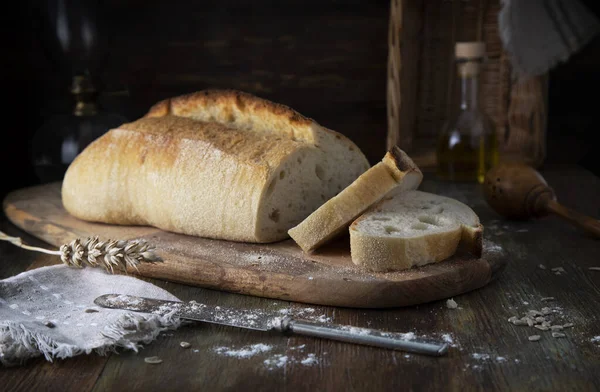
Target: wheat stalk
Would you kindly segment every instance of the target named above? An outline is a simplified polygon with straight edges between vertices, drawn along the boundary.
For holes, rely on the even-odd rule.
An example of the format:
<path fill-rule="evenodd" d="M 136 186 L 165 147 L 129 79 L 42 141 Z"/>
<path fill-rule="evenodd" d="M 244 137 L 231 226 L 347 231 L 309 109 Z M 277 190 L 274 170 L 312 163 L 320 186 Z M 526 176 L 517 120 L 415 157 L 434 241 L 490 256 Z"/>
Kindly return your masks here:
<path fill-rule="evenodd" d="M 0 240 L 8 241 L 21 248 L 59 256 L 64 264 L 71 267 L 83 268 L 86 264 L 92 267 L 102 267 L 113 274 L 115 268 L 121 268 L 127 273 L 127 267 L 134 267 L 137 271 L 137 265 L 144 262 L 157 262 L 163 260 L 154 252 L 154 248 L 145 241 L 141 240 L 116 240 L 100 241 L 97 236 L 88 238 L 84 240 L 78 238 L 67 244 L 62 245 L 57 251 L 27 245 L 22 242 L 21 238 L 9 236 L 0 231 Z"/>

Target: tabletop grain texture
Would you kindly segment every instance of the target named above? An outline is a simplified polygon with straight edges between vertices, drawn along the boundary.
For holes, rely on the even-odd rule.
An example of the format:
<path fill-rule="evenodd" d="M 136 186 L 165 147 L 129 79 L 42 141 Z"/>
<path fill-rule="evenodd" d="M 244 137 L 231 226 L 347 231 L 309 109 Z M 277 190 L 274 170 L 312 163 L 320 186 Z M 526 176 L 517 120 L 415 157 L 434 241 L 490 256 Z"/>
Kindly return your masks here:
<path fill-rule="evenodd" d="M 455 297 L 459 309 L 448 309 L 442 301 L 404 308 L 380 310 L 315 306 L 234 294 L 148 279 L 184 300 L 195 300 L 226 306 L 271 310 L 313 308 L 336 323 L 401 332 L 413 332 L 418 336 L 442 339 L 443 335 L 451 337 L 453 344 L 447 356 L 436 358 L 305 337 L 292 337 L 207 324 L 191 324 L 165 334 L 136 353 L 124 351 L 104 357 L 93 354 L 50 363 L 40 358 L 15 368 L 0 368 L 0 391 L 110 391 L 133 390 L 188 391 L 192 390 L 363 391 L 391 390 L 546 391 L 600 391 L 600 342 L 592 339 L 600 334 L 600 272 L 588 269 L 600 266 L 600 241 L 589 237 L 558 218 L 550 217 L 528 222 L 506 222 L 486 205 L 479 187 L 474 185 L 440 183 L 427 173 L 421 190 L 450 196 L 467 203 L 478 213 L 485 227 L 485 238 L 502 247 L 510 262 L 497 280 L 481 289 Z M 593 217 L 600 217 L 600 178 L 575 165 L 546 168 L 541 171 L 561 203 Z M 8 243 L 0 243 L 0 280 L 28 269 L 58 263 L 56 257 L 20 249 Z M 507 322 L 508 317 L 547 306 L 557 309 L 556 319 L 575 324 L 563 338 L 553 338 L 549 332 Z M 271 346 L 271 350 L 245 358 L 226 355 L 218 346 L 234 351 L 259 343 Z M 37 246 L 48 246 L 17 228 L 1 216 L 0 230 Z M 144 362 L 144 357 L 157 355 L 164 361 L 154 366 Z M 530 342 L 527 337 L 536 334 L 543 336 L 540 341 Z M 180 348 L 180 341 L 191 342 L 191 349 Z M 558 266 L 566 271 L 558 276 L 552 270 Z M 313 353 L 316 363 L 303 363 Z M 540 301 L 544 297 L 554 297 L 555 301 Z"/>

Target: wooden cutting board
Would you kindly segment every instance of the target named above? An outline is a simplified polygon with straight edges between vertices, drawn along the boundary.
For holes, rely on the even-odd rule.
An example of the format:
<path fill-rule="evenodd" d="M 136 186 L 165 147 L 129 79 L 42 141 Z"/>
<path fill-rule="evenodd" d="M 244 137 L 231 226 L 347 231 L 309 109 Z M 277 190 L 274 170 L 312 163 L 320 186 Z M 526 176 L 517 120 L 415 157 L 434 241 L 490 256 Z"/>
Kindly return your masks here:
<path fill-rule="evenodd" d="M 62 206 L 59 182 L 12 191 L 4 200 L 3 207 L 9 220 L 24 231 L 57 247 L 74 239 L 97 236 L 101 239 L 143 239 L 153 244 L 164 262 L 138 266 L 141 276 L 208 288 L 263 297 L 315 304 L 347 307 L 378 308 L 408 306 L 447 298 L 482 287 L 495 278 L 504 268 L 507 259 L 500 253 L 485 251 L 481 260 L 465 255 L 457 255 L 443 262 L 401 272 L 373 273 L 361 270 L 352 263 L 349 250 L 349 237 L 343 237 L 312 255 L 307 255 L 291 240 L 266 245 L 240 243 L 207 239 L 166 232 L 152 227 L 118 226 L 86 222 L 70 216 Z"/>

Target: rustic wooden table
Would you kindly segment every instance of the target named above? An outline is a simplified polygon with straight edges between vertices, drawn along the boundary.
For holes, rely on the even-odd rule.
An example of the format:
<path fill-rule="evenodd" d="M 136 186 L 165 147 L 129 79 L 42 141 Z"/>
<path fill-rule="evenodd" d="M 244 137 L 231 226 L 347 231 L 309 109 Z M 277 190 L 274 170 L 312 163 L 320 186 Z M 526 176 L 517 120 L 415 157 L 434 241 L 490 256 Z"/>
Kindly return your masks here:
<path fill-rule="evenodd" d="M 419 336 L 450 339 L 453 343 L 447 356 L 438 358 L 303 337 L 288 337 L 220 326 L 197 324 L 167 333 L 137 353 L 124 351 L 110 356 L 84 355 L 51 363 L 41 359 L 33 360 L 20 367 L 0 368 L 0 391 L 54 390 L 58 391 L 151 390 L 171 391 L 206 390 L 470 390 L 582 391 L 600 390 L 600 272 L 588 268 L 600 266 L 600 240 L 590 238 L 557 218 L 550 217 L 534 222 L 507 222 L 497 215 L 486 205 L 477 186 L 441 184 L 427 177 L 421 189 L 451 196 L 470 204 L 480 216 L 486 228 L 485 237 L 500 246 L 509 258 L 508 266 L 496 281 L 481 289 L 455 297 L 459 309 L 447 309 L 444 300 L 408 308 L 373 310 L 322 307 L 246 296 L 151 280 L 183 300 L 194 299 L 225 306 L 275 310 L 311 308 L 337 323 L 402 332 L 413 332 Z M 591 216 L 600 217 L 600 179 L 577 166 L 547 168 L 542 172 L 563 203 Z M 0 279 L 6 278 L 28 269 L 56 263 L 55 257 L 24 250 L 7 243 L 0 243 Z M 575 327 L 565 330 L 566 338 L 553 338 L 550 332 L 508 323 L 508 317 L 550 306 L 556 322 L 573 323 Z M 46 245 L 21 231 L 1 217 L 0 230 L 40 246 Z M 271 346 L 270 350 L 243 358 L 239 351 L 256 344 Z M 164 362 L 154 366 L 143 361 L 146 356 L 160 356 Z M 180 341 L 191 342 L 191 349 L 180 348 Z M 562 267 L 565 273 L 558 275 L 551 268 Z M 541 335 L 540 341 L 529 341 L 528 336 Z M 550 301 L 541 301 L 545 297 L 555 297 Z"/>

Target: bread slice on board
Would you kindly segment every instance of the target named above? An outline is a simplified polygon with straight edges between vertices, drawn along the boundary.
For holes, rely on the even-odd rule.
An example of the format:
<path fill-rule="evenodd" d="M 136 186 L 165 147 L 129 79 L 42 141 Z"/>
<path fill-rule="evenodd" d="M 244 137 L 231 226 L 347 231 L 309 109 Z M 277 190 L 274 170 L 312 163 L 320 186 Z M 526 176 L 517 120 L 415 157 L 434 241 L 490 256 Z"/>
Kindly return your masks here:
<path fill-rule="evenodd" d="M 340 193 L 326 202 L 299 224 L 289 230 L 289 234 L 302 249 L 308 253 L 312 252 L 348 229 L 353 220 L 395 188 L 401 191 L 418 188 L 424 176 L 408 155 L 396 146 L 388 151 L 382 160 L 364 173 Z"/>
<path fill-rule="evenodd" d="M 289 108 L 241 92 L 223 91 L 209 91 L 167 100 L 154 107 L 147 116 L 109 131 L 89 145 L 70 165 L 63 180 L 62 199 L 66 210 L 74 216 L 84 220 L 123 225 L 147 225 L 174 232 L 197 236 L 235 241 L 266 243 L 289 238 L 287 231 L 305 218 L 323 203 L 343 189 L 369 168 L 369 163 L 358 147 L 343 135 L 325 128 Z"/>
<path fill-rule="evenodd" d="M 444 260 L 455 254 L 459 246 L 477 257 L 481 257 L 482 249 L 483 228 L 476 213 L 469 207 L 458 200 L 417 190 L 405 192 L 392 192 L 350 225 L 350 239 L 352 262 L 373 271 L 385 271 L 400 270 Z"/>

